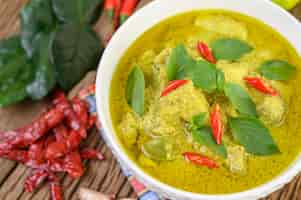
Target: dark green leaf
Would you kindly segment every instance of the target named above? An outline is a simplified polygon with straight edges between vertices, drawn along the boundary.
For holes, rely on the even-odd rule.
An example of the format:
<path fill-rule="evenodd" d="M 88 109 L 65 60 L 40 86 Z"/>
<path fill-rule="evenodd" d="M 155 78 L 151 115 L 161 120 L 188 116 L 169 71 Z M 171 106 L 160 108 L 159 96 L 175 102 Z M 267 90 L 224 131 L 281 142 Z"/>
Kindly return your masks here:
<path fill-rule="evenodd" d="M 53 4 L 53 8 L 55 13 L 59 20 L 65 23 L 77 23 L 82 24 L 87 23 L 91 24 L 95 22 L 97 20 L 101 13 L 103 0 L 52 0 Z"/>
<path fill-rule="evenodd" d="M 211 128 L 207 127 L 203 127 L 205 128 L 202 128 L 195 130 L 192 131 L 192 135 L 194 140 L 202 145 L 204 145 L 211 149 L 213 152 L 223 157 L 223 158 L 227 158 L 227 151 L 224 144 L 219 145 L 217 144 L 216 143 L 212 133 Z"/>
<path fill-rule="evenodd" d="M 195 116 L 194 115 L 191 121 L 192 128 L 195 129 L 201 128 L 205 125 L 208 118 L 208 117 L 207 113 L 201 113 L 199 114 Z"/>
<path fill-rule="evenodd" d="M 258 119 L 254 118 L 245 118 L 241 117 L 243 118 L 232 118 L 230 121 L 230 127 L 232 131 L 234 137 L 239 143 L 245 147 L 247 152 L 252 154 L 259 155 L 269 155 L 277 153 L 281 153 L 280 152 L 278 148 L 270 134 L 269 131 Z"/>
<path fill-rule="evenodd" d="M 35 36 L 39 33 L 49 33 L 55 30 L 56 24 L 56 19 L 52 10 L 51 0 L 31 0 L 23 9 L 21 12 L 21 30 L 22 44 L 25 49 L 27 53 L 30 57 L 32 56 L 33 48 L 33 43 Z"/>
<path fill-rule="evenodd" d="M 126 92 L 126 96 L 128 104 L 130 105 L 133 110 L 141 116 L 143 115 L 144 111 L 144 96 L 145 82 L 144 75 L 141 69 L 137 66 L 133 68 L 133 69 L 129 75 L 127 82 Z"/>
<path fill-rule="evenodd" d="M 230 100 L 231 104 L 232 103 L 236 110 L 238 110 L 240 114 L 248 116 L 255 117 L 257 116 L 256 107 L 254 103 L 247 92 L 243 89 L 240 85 L 232 83 L 226 83 L 224 88 L 225 94 Z"/>
<path fill-rule="evenodd" d="M 189 66 L 194 65 L 195 62 L 194 61 L 188 54 L 184 46 L 185 45 L 179 44 L 173 49 L 170 57 L 168 61 L 167 70 L 167 72 L 168 80 L 183 79 L 185 76 L 185 68 Z"/>
<path fill-rule="evenodd" d="M 41 99 L 47 95 L 54 87 L 56 83 L 55 67 L 54 66 L 51 62 L 50 60 L 50 56 L 52 40 L 52 35 L 50 35 L 40 34 L 35 37 L 35 39 L 33 43 L 34 50 L 33 55 L 33 63 L 35 66 L 35 75 L 34 79 L 27 87 L 27 92 L 29 96 L 33 99 L 38 100 L 36 99 Z"/>
<path fill-rule="evenodd" d="M 293 76 L 296 72 L 296 68 L 287 62 L 286 61 L 276 60 L 270 60 L 272 61 L 268 61 L 262 64 L 259 69 L 260 73 L 265 77 L 272 80 L 288 80 L 293 77 Z"/>
<path fill-rule="evenodd" d="M 224 38 L 226 39 L 219 39 L 213 42 L 211 45 L 212 50 L 215 57 L 216 58 L 219 60 L 223 59 L 226 60 L 232 60 L 230 61 L 236 60 L 243 56 L 244 54 L 248 53 L 254 49 L 247 43 L 243 41 L 236 39 L 228 39 Z"/>
<path fill-rule="evenodd" d="M 217 84 L 217 89 L 220 93 L 221 92 L 224 90 L 225 80 L 224 74 L 223 71 L 222 71 L 219 69 L 217 69 L 217 75 L 216 73 L 217 77 L 217 81 L 216 86 Z"/>
<path fill-rule="evenodd" d="M 16 36 L 8 39 L 0 41 L 0 106 L 4 106 L 16 103 L 26 98 L 26 86 L 32 79 L 33 72 L 31 63 L 27 59 L 25 51 L 21 47 L 20 37 Z"/>
<path fill-rule="evenodd" d="M 58 81 L 61 87 L 66 90 L 71 89 L 74 84 L 81 80 L 87 71 L 96 68 L 103 49 L 103 47 L 98 37 L 91 27 L 87 25 L 80 26 L 77 24 L 66 24 L 59 27 L 54 39 L 52 47 L 52 55 L 58 76 Z"/>
<path fill-rule="evenodd" d="M 216 71 L 216 67 L 212 64 L 208 62 L 204 61 L 197 61 L 195 65 L 190 65 L 186 67 L 186 71 L 187 75 L 191 78 L 195 86 L 200 88 L 208 92 L 211 92 L 215 90 L 217 86 L 217 82 L 216 77 L 217 79 Z"/>

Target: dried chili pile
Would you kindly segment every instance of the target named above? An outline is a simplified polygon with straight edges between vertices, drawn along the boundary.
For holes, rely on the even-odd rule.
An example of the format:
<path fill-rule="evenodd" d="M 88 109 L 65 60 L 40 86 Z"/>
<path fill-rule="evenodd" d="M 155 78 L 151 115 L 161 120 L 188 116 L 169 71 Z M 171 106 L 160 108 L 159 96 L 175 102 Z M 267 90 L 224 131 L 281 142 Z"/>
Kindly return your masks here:
<path fill-rule="evenodd" d="M 78 148 L 81 142 L 87 137 L 87 131 L 93 127 L 96 122 L 95 116 L 89 116 L 88 111 L 88 104 L 77 97 L 69 101 L 63 92 L 57 91 L 54 95 L 52 103 L 52 108 L 42 114 L 40 117 L 30 124 L 16 130 L 0 133 L 0 157 L 16 161 L 21 163 L 31 168 L 31 173 L 26 179 L 24 185 L 25 190 L 31 192 L 39 186 L 44 181 L 48 181 L 53 200 L 58 200 L 62 199 L 62 192 L 58 177 L 55 175 L 59 172 L 64 172 L 73 178 L 78 178 L 83 175 L 84 169 L 82 162 L 83 159 L 93 159 L 104 160 L 103 155 L 95 150 L 87 148 L 83 149 Z"/>

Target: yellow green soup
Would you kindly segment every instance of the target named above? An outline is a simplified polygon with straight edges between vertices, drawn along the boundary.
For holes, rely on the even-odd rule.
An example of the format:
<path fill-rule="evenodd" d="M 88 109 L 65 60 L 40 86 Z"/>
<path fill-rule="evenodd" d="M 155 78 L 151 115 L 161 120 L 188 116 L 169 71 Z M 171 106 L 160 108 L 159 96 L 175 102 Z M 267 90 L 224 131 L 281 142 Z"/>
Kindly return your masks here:
<path fill-rule="evenodd" d="M 164 20 L 140 36 L 126 52 L 120 61 L 111 84 L 110 109 L 114 127 L 123 146 L 130 158 L 147 173 L 162 182 L 183 190 L 199 193 L 214 194 L 240 192 L 262 184 L 274 178 L 287 168 L 299 154 L 301 146 L 301 130 L 299 120 L 301 109 L 301 89 L 298 85 L 300 60 L 296 52 L 288 42 L 268 26 L 252 18 L 235 13 L 219 10 L 189 12 Z M 218 122 L 223 125 L 222 144 L 218 144 L 212 126 L 212 111 L 217 104 L 220 108 Z M 211 168 L 206 165 L 188 161 L 182 155 L 186 152 L 191 152 L 214 161 L 219 168 Z M 196 47 L 200 41 L 209 46 L 216 63 L 210 62 Z M 162 96 L 162 92 L 176 79 L 186 80 L 185 84 L 180 85 Z M 257 83 L 245 81 L 246 77 L 256 78 Z M 276 93 L 265 91 L 266 87 Z M 258 86 L 258 80 L 265 84 Z"/>

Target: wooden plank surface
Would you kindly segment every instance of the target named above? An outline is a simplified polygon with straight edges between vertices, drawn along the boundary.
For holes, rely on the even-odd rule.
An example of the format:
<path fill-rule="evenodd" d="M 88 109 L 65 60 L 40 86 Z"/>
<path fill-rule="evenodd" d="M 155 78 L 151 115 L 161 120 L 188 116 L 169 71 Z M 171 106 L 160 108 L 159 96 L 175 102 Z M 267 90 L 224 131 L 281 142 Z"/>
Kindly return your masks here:
<path fill-rule="evenodd" d="M 119 167 L 111 152 L 104 143 L 95 129 L 85 143 L 91 147 L 95 147 L 105 154 L 107 160 L 102 162 L 96 161 L 85 162 L 86 172 L 83 177 L 77 180 L 72 180 L 66 176 L 61 176 L 64 194 L 65 199 L 78 199 L 77 192 L 80 187 L 85 187 L 105 193 L 110 194 L 115 194 L 119 197 L 135 197 L 134 192 L 121 172 Z M 17 199 L 26 200 L 46 200 L 50 198 L 48 189 L 45 184 L 39 189 L 32 193 L 23 192 L 23 183 L 29 171 L 23 166 L 11 161 L 0 159 L 0 200 L 13 200 Z M 19 127 L 31 121 L 47 106 L 47 99 L 38 103 L 26 102 L 16 106 L 12 106 L 4 109 L 0 109 L 0 130 L 7 130 Z M 11 35 L 19 33 L 19 13 L 21 8 L 26 4 L 28 0 L 0 0 L 0 39 L 5 38 Z M 301 200 L 301 175 L 282 189 L 265 198 L 265 200 Z M 104 42 L 111 32 L 111 26 L 108 22 L 107 18 L 104 14 L 96 24 L 95 29 Z M 84 85 L 88 84 L 94 81 L 95 77 L 95 72 L 91 72 L 87 76 L 70 94 L 73 95 Z M 291 12 L 301 20 L 301 4 Z M 152 0 L 141 0 L 139 7 L 141 7 Z"/>

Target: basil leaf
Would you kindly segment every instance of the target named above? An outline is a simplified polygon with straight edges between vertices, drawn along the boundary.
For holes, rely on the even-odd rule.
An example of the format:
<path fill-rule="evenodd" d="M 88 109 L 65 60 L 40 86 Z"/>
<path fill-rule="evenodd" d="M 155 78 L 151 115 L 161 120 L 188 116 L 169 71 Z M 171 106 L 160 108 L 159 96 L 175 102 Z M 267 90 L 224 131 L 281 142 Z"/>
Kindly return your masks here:
<path fill-rule="evenodd" d="M 103 48 L 101 42 L 96 34 L 89 25 L 81 25 L 70 23 L 72 24 L 65 24 L 60 26 L 57 31 L 55 35 L 52 47 L 52 55 L 58 76 L 58 82 L 63 89 L 68 90 L 72 88 L 78 81 L 80 81 L 87 71 L 96 67 L 101 55 Z"/>
<path fill-rule="evenodd" d="M 31 57 L 33 52 L 33 43 L 35 36 L 39 33 L 49 33 L 55 30 L 56 24 L 57 23 L 56 19 L 52 10 L 51 0 L 32 0 L 22 9 L 21 14 L 21 32 L 22 44 L 28 55 Z"/>
<path fill-rule="evenodd" d="M 215 90 L 217 86 L 216 85 L 217 81 L 216 80 L 217 77 L 216 72 L 216 67 L 212 64 L 208 62 L 204 61 L 200 60 L 202 61 L 197 61 L 195 65 L 190 65 L 186 67 L 186 71 L 187 75 L 191 78 L 195 86 L 200 88 L 208 92 L 211 92 Z"/>
<path fill-rule="evenodd" d="M 218 155 L 224 157 L 222 158 L 227 158 L 227 151 L 224 144 L 219 145 L 217 144 L 216 143 L 214 137 L 213 137 L 211 128 L 207 127 L 203 127 L 205 128 L 202 128 L 195 130 L 192 131 L 192 135 L 194 140 L 202 145 L 205 145 Z"/>
<path fill-rule="evenodd" d="M 55 66 L 51 63 L 50 59 L 50 55 L 53 35 L 43 34 L 38 34 L 35 38 L 33 45 L 34 49 L 33 54 L 33 63 L 35 66 L 35 76 L 33 81 L 28 85 L 26 89 L 28 94 L 32 99 L 37 100 L 41 99 L 47 95 L 54 87 L 56 83 Z"/>
<path fill-rule="evenodd" d="M 20 36 L 16 36 L 5 40 L 0 41 L 0 106 L 5 106 L 19 102 L 27 97 L 26 89 L 26 85 L 32 80 L 33 72 L 33 68 L 30 61 L 27 58 L 26 54 L 21 45 Z"/>
<path fill-rule="evenodd" d="M 184 46 L 185 45 L 179 44 L 173 49 L 167 64 L 167 73 L 168 79 L 169 81 L 177 79 L 183 79 L 185 76 L 185 68 L 188 66 L 194 65 L 194 61 L 188 54 Z"/>
<path fill-rule="evenodd" d="M 224 72 L 219 69 L 217 69 L 217 75 L 216 73 L 217 77 L 216 80 L 217 81 L 216 85 L 217 87 L 217 91 L 222 92 L 224 90 L 225 80 Z"/>
<path fill-rule="evenodd" d="M 191 124 L 192 128 L 195 129 L 201 128 L 205 125 L 208 118 L 208 117 L 207 113 L 201 113 L 197 115 L 192 117 Z"/>
<path fill-rule="evenodd" d="M 256 107 L 254 103 L 247 92 L 243 89 L 240 85 L 232 83 L 226 83 L 224 88 L 225 94 L 230 100 L 231 104 L 232 103 L 236 110 L 238 110 L 240 114 L 248 116 L 255 117 L 257 116 Z"/>
<path fill-rule="evenodd" d="M 135 112 L 141 116 L 143 115 L 144 111 L 144 96 L 145 82 L 144 75 L 142 71 L 139 67 L 135 66 L 129 75 L 127 82 L 126 91 L 126 95 L 127 101 L 128 103 Z"/>
<path fill-rule="evenodd" d="M 232 60 L 230 61 L 236 60 L 240 58 L 245 54 L 248 53 L 253 50 L 253 46 L 252 48 L 250 45 L 243 41 L 236 39 L 230 39 L 224 38 L 226 39 L 219 39 L 213 42 L 211 45 L 212 50 L 214 55 L 216 59 L 221 60 Z"/>
<path fill-rule="evenodd" d="M 275 80 L 288 80 L 291 78 L 292 78 L 296 71 L 296 68 L 287 62 L 286 61 L 276 60 L 272 60 L 264 63 L 260 66 L 259 71 L 262 75 L 268 79 Z"/>
<path fill-rule="evenodd" d="M 101 15 L 102 7 L 103 0 L 74 0 L 70 1 L 66 0 L 52 0 L 53 4 L 53 8 L 55 13 L 59 20 L 65 23 L 77 23 L 82 24 L 86 23 L 91 24 L 95 23 L 100 15 Z"/>
<path fill-rule="evenodd" d="M 246 118 L 243 117 L 239 118 L 234 118 L 230 119 L 230 127 L 232 131 L 234 137 L 239 143 L 245 147 L 247 152 L 256 155 L 269 155 L 277 153 L 281 153 L 280 152 L 278 148 L 270 134 L 269 131 L 258 119 L 254 118 Z"/>

